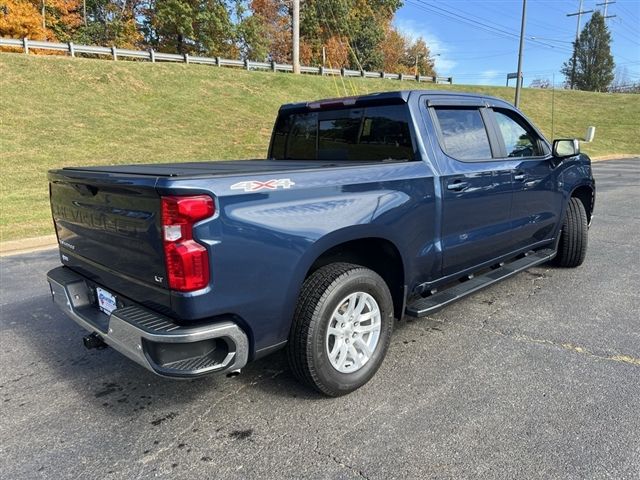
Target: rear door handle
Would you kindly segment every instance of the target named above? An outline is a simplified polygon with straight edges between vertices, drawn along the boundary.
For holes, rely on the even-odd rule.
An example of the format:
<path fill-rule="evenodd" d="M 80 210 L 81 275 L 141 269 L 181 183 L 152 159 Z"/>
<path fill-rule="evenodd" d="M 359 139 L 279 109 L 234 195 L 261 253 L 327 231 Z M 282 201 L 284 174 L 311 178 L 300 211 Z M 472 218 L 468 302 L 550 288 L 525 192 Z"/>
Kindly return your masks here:
<path fill-rule="evenodd" d="M 453 191 L 460 191 L 464 189 L 468 186 L 468 183 L 457 180 L 447 185 L 447 189 Z"/>
<path fill-rule="evenodd" d="M 517 172 L 514 176 L 514 180 L 517 181 L 521 182 L 525 180 L 526 178 L 526 174 L 522 172 Z"/>

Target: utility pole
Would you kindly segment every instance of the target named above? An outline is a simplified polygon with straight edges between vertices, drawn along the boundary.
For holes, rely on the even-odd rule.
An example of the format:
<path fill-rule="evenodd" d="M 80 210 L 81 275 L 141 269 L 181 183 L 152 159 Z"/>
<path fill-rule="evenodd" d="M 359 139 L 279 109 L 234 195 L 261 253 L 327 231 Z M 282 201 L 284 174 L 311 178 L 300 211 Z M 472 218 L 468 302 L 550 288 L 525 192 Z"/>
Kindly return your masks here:
<path fill-rule="evenodd" d="M 293 0 L 293 13 L 292 17 L 293 37 L 293 74 L 300 74 L 299 49 L 299 33 L 300 21 L 299 17 L 300 13 L 300 0 Z"/>
<path fill-rule="evenodd" d="M 577 16 L 577 25 L 573 56 L 572 65 L 572 69 L 570 83 L 570 88 L 573 89 L 575 84 L 575 75 L 577 56 L 577 48 L 579 39 L 580 31 L 580 26 L 581 16 L 584 14 L 593 12 L 593 10 L 582 10 L 583 0 L 580 0 L 578 12 L 567 14 L 568 17 L 573 16 Z"/>
<path fill-rule="evenodd" d="M 519 106 L 520 97 L 522 82 L 522 64 L 524 44 L 525 33 L 526 15 L 526 0 L 523 0 L 522 15 L 519 49 L 518 59 L 517 74 L 516 85 L 515 100 L 514 104 L 517 109 Z"/>
<path fill-rule="evenodd" d="M 42 6 L 41 10 L 42 18 L 42 26 L 44 30 L 46 28 L 45 13 L 46 13 L 45 8 L 45 0 L 42 0 Z"/>
<path fill-rule="evenodd" d="M 604 6 L 603 16 L 606 24 L 606 19 L 616 17 L 616 15 L 607 15 L 608 7 L 608 5 L 616 3 L 616 1 L 605 0 L 603 3 L 596 3 L 596 6 Z"/>
<path fill-rule="evenodd" d="M 418 74 L 418 66 L 420 57 L 424 56 L 423 55 L 418 53 L 416 53 L 415 65 L 414 74 L 416 77 Z"/>

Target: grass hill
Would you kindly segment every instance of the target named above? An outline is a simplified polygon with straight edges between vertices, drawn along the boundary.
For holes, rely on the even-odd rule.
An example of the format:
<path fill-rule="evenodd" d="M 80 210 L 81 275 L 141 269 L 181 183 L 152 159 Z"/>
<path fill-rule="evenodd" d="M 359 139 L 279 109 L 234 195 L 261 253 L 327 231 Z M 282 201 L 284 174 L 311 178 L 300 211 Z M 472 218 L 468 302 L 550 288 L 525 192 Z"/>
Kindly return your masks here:
<path fill-rule="evenodd" d="M 22 54 L 0 53 L 0 160 L 0 239 L 6 240 L 52 233 L 46 176 L 47 169 L 61 166 L 265 157 L 275 113 L 281 103 L 380 91 L 416 88 L 418 84 L 408 81 L 348 79 L 265 72 L 251 72 L 208 66 L 99 60 L 50 56 L 27 56 Z M 597 126 L 596 141 L 583 149 L 593 155 L 640 152 L 640 95 L 610 94 L 524 89 L 521 108 L 550 138 L 552 133 L 552 98 L 555 94 L 554 137 L 581 137 L 589 124 Z M 437 85 L 439 89 L 474 91 L 513 100 L 513 88 Z M 436 88 L 421 83 L 419 88 Z"/>

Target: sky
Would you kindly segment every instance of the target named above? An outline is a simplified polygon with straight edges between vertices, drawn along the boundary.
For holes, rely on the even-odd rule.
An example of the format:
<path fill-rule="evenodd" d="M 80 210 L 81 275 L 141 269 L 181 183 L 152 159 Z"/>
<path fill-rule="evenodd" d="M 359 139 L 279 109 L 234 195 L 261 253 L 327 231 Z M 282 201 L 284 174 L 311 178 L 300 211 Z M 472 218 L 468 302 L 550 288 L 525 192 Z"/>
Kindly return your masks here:
<path fill-rule="evenodd" d="M 411 37 L 423 37 L 435 58 L 437 75 L 453 77 L 454 83 L 465 84 L 505 85 L 507 73 L 517 71 L 518 51 L 523 1 L 519 0 L 404 0 L 404 5 L 397 13 L 394 22 L 399 29 Z M 562 65 L 572 54 L 572 42 L 576 36 L 577 16 L 565 16 L 578 11 L 579 0 L 527 0 L 523 70 L 524 84 L 528 85 L 535 79 L 552 81 L 560 85 L 565 79 L 560 72 Z M 640 83 L 640 0 L 617 0 L 608 4 L 607 15 L 617 15 L 606 20 L 612 36 L 612 51 L 618 75 L 622 75 L 626 83 Z M 583 0 L 583 10 L 602 10 L 604 0 Z M 581 20 L 581 30 L 592 14 L 586 13 Z"/>

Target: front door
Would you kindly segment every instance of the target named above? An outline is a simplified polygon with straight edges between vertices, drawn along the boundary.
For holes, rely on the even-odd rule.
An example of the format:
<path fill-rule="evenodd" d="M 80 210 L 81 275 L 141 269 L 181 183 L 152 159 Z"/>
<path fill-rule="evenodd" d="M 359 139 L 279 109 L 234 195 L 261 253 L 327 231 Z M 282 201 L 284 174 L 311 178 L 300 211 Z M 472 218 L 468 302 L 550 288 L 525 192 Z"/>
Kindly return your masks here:
<path fill-rule="evenodd" d="M 494 108 L 493 113 L 505 157 L 516 161 L 513 170 L 513 181 L 514 189 L 512 211 L 512 227 L 514 243 L 517 249 L 533 246 L 552 238 L 559 220 L 562 206 L 562 194 L 558 186 L 558 171 L 547 146 L 529 123 L 516 112 Z"/>
<path fill-rule="evenodd" d="M 441 229 L 443 263 L 442 276 L 448 276 L 482 264 L 514 250 L 511 231 L 512 174 L 509 162 L 496 161 L 493 142 L 489 142 L 488 109 L 483 107 L 444 107 L 433 107 L 433 116 L 441 149 L 448 158 L 442 165 L 441 187 L 443 192 L 442 222 Z"/>

